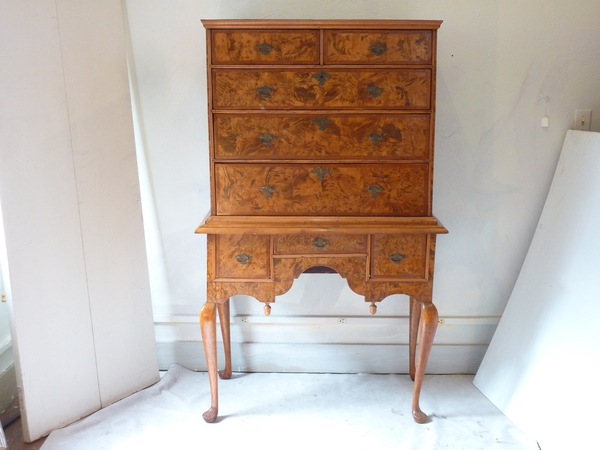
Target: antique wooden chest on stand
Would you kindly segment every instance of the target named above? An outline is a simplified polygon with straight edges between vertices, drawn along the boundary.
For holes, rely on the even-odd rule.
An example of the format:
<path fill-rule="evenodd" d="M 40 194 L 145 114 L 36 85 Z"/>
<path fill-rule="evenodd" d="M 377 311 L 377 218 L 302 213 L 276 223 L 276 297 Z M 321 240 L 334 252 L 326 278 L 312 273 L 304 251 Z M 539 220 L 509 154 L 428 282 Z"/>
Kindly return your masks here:
<path fill-rule="evenodd" d="M 203 20 L 207 33 L 208 88 L 211 188 L 211 214 L 195 232 L 208 234 L 208 275 L 207 300 L 199 316 L 211 387 L 211 407 L 202 417 L 212 423 L 218 415 L 218 389 L 216 337 L 216 313 L 220 318 L 226 360 L 221 379 L 232 377 L 229 329 L 229 298 L 236 294 L 250 295 L 262 302 L 267 316 L 276 296 L 289 291 L 294 279 L 310 268 L 330 268 L 345 278 L 353 291 L 364 296 L 372 315 L 376 313 L 377 303 L 392 294 L 407 294 L 410 298 L 409 374 L 414 381 L 413 418 L 421 424 L 429 419 L 419 408 L 420 391 L 438 320 L 432 296 L 436 234 L 448 232 L 432 214 L 432 197 L 436 59 L 436 37 L 441 21 L 351 20 Z"/>

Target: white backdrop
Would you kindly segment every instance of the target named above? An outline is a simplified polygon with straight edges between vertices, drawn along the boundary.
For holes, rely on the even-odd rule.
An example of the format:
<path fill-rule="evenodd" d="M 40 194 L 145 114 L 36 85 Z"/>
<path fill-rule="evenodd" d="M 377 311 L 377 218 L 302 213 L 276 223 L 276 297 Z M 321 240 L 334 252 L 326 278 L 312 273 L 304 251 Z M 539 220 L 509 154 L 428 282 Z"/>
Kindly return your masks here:
<path fill-rule="evenodd" d="M 439 237 L 436 267 L 435 302 L 446 323 L 440 326 L 430 364 L 433 369 L 475 372 L 517 278 L 544 202 L 566 130 L 572 126 L 575 109 L 593 109 L 592 128 L 600 131 L 600 57 L 600 5 L 597 0 L 519 0 L 475 2 L 455 0 L 341 0 L 221 0 L 210 2 L 191 0 L 125 0 L 126 22 L 130 39 L 130 66 L 139 152 L 143 163 L 145 225 L 149 241 L 152 287 L 159 353 L 163 368 L 176 361 L 196 369 L 204 366 L 196 315 L 205 298 L 205 238 L 192 232 L 209 210 L 206 96 L 205 41 L 201 18 L 443 19 L 439 33 L 434 212 L 451 233 Z M 352 293 L 336 275 L 320 277 L 318 290 L 301 280 L 273 306 L 269 331 L 261 325 L 234 325 L 236 333 L 254 346 L 271 341 L 289 345 L 282 316 L 302 317 L 305 322 L 297 327 L 297 345 L 346 343 L 361 344 L 361 325 L 329 328 L 329 336 L 311 334 L 311 314 L 332 319 L 342 316 L 369 315 L 361 298 Z M 402 329 L 389 336 L 390 325 L 371 322 L 375 334 L 382 336 L 377 345 L 402 345 L 406 336 Z M 382 302 L 377 317 L 407 315 L 406 301 L 399 297 Z M 234 314 L 250 314 L 258 320 L 263 311 L 258 302 L 235 299 Z M 346 365 L 338 365 L 334 350 L 321 356 L 331 362 L 330 370 L 353 370 Z M 293 363 L 265 366 L 270 370 L 289 370 Z M 540 127 L 542 116 L 549 116 L 550 128 Z M 366 345 L 361 354 L 366 358 L 372 346 Z M 319 355 L 316 346 L 305 355 Z M 366 361 L 361 367 L 375 367 Z"/>

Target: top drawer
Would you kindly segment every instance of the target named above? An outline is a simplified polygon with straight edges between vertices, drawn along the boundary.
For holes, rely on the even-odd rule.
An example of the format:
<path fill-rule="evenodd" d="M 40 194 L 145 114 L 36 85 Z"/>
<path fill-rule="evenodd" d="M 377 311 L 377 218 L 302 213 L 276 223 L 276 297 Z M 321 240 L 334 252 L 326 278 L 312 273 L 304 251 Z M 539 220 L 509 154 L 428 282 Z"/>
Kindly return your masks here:
<path fill-rule="evenodd" d="M 431 30 L 357 30 L 353 31 L 341 30 L 325 30 L 324 35 L 324 64 L 421 64 L 428 65 L 432 63 L 432 50 L 433 34 Z"/>
<path fill-rule="evenodd" d="M 315 30 L 212 30 L 212 64 L 218 65 L 249 64 L 319 64 L 319 31 Z"/>

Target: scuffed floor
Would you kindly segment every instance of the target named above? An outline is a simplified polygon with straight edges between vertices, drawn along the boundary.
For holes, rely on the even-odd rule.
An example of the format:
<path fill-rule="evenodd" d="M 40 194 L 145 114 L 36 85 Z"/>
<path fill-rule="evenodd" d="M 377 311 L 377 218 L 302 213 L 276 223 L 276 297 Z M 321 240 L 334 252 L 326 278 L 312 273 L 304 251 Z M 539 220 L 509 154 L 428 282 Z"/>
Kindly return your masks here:
<path fill-rule="evenodd" d="M 235 374 L 231 380 L 220 381 L 220 412 L 217 424 L 206 424 L 200 416 L 209 407 L 210 399 L 207 374 L 192 372 L 175 364 L 157 384 L 104 409 L 64 429 L 52 432 L 41 450 L 222 449 L 250 448 L 281 449 L 411 449 L 420 450 L 435 449 L 470 450 L 509 449 L 538 450 L 537 443 L 522 433 L 472 385 L 473 375 L 426 375 L 421 397 L 421 407 L 433 420 L 421 426 L 413 422 L 411 414 L 412 381 L 405 375 L 339 374 Z"/>

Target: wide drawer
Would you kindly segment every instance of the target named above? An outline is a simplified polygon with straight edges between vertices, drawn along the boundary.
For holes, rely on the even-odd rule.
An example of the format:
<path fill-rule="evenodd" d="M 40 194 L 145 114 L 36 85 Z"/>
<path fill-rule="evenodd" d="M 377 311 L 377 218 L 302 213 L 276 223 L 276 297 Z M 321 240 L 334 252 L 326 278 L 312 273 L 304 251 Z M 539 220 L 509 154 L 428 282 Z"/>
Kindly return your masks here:
<path fill-rule="evenodd" d="M 269 236 L 261 235 L 253 235 L 236 234 L 232 235 L 217 235 L 215 252 L 216 258 L 216 265 L 215 269 L 217 279 L 265 279 L 269 278 L 270 272 L 270 245 Z"/>
<path fill-rule="evenodd" d="M 212 30 L 212 64 L 318 64 L 319 60 L 319 31 L 315 30 L 300 31 L 296 30 Z"/>
<path fill-rule="evenodd" d="M 431 30 L 325 30 L 324 35 L 324 63 L 329 64 L 432 64 L 432 50 L 433 34 Z"/>
<path fill-rule="evenodd" d="M 427 164 L 299 164 L 221 164 L 215 164 L 215 202 L 217 215 L 378 215 L 415 217 L 428 215 L 428 199 L 429 169 Z"/>
<path fill-rule="evenodd" d="M 431 69 L 412 69 L 376 70 L 315 68 L 311 69 L 229 69 L 213 69 L 213 109 L 351 109 L 360 108 L 383 109 L 429 109 L 431 94 Z"/>
<path fill-rule="evenodd" d="M 274 241 L 274 254 L 279 255 L 308 255 L 331 254 L 347 254 L 366 253 L 367 249 L 367 239 L 366 235 L 349 235 L 310 234 L 306 235 L 278 235 L 273 237 Z"/>
<path fill-rule="evenodd" d="M 403 281 L 427 281 L 427 266 L 428 235 L 424 234 L 396 234 L 392 235 L 376 234 L 371 237 L 371 278 L 376 279 L 387 279 Z"/>
<path fill-rule="evenodd" d="M 344 159 L 383 159 L 387 160 L 428 159 L 429 152 L 430 114 L 364 115 L 344 114 L 289 114 L 283 115 L 261 114 L 215 114 L 213 120 L 216 140 L 215 151 L 215 158 L 224 160 L 229 159 L 259 160 L 264 159 L 304 159 L 321 160 Z"/>

